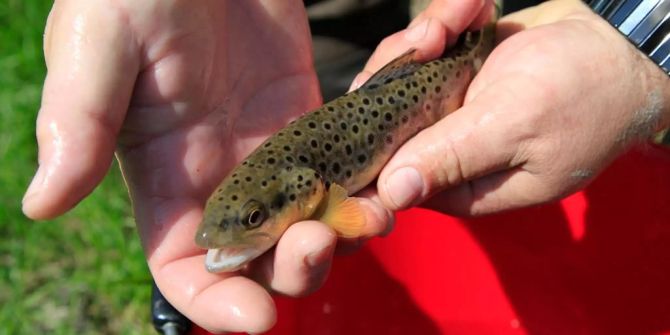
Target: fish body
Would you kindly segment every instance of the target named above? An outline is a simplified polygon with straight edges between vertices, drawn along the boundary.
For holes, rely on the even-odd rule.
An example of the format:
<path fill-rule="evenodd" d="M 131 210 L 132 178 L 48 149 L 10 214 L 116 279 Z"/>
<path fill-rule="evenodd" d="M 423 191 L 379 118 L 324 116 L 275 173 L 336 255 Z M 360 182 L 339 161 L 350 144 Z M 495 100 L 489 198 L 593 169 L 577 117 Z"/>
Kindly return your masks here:
<path fill-rule="evenodd" d="M 196 244 L 209 250 L 206 259 L 206 267 L 210 272 L 231 271 L 238 269 L 273 246 L 292 223 L 307 219 L 318 219 L 330 225 L 343 237 L 357 237 L 364 225 L 362 212 L 347 195 L 355 193 L 373 181 L 387 161 L 402 144 L 423 129 L 433 124 L 461 106 L 468 85 L 493 47 L 495 26 L 491 24 L 479 31 L 465 33 L 455 47 L 445 53 L 444 57 L 422 64 L 414 61 L 414 51 L 409 51 L 384 67 L 358 89 L 325 104 L 321 107 L 297 119 L 266 140 L 224 179 L 207 201 L 203 219 L 196 236 Z"/>

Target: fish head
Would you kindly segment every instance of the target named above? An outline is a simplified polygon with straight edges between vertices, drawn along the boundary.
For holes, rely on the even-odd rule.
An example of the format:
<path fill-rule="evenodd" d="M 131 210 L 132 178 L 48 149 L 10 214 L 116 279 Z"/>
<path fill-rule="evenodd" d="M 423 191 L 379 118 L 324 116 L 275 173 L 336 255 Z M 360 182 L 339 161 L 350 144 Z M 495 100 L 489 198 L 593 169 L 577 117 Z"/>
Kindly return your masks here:
<path fill-rule="evenodd" d="M 321 180 L 308 182 L 307 177 L 290 169 L 269 176 L 263 175 L 256 175 L 249 179 L 243 172 L 234 174 L 224 180 L 208 201 L 205 208 L 203 219 L 198 229 L 195 240 L 197 245 L 208 250 L 205 263 L 209 272 L 236 271 L 275 245 L 281 236 L 291 224 L 307 218 L 314 212 L 324 192 Z"/>

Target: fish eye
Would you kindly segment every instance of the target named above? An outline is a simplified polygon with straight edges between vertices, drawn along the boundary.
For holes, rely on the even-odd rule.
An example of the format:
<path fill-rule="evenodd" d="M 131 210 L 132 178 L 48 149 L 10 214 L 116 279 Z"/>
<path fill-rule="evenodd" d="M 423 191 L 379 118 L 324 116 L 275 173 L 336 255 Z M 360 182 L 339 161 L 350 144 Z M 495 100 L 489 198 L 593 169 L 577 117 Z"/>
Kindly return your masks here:
<path fill-rule="evenodd" d="M 254 203 L 249 208 L 246 215 L 241 222 L 247 229 L 253 229 L 258 227 L 265 221 L 267 216 L 264 207 L 260 204 Z"/>

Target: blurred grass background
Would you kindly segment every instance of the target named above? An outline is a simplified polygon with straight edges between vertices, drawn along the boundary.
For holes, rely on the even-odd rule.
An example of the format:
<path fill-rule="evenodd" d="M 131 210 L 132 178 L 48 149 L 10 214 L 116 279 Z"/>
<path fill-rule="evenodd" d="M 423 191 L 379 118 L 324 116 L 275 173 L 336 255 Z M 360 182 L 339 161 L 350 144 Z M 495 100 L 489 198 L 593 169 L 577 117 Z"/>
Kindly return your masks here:
<path fill-rule="evenodd" d="M 66 216 L 47 222 L 31 222 L 21 213 L 21 199 L 36 167 L 36 145 L 34 126 L 39 104 L 45 69 L 41 45 L 44 25 L 52 0 L 5 0 L 0 3 L 0 334 L 152 334 L 149 311 L 150 277 L 132 219 L 129 201 L 116 165 L 112 167 L 107 177 L 94 193 Z"/>

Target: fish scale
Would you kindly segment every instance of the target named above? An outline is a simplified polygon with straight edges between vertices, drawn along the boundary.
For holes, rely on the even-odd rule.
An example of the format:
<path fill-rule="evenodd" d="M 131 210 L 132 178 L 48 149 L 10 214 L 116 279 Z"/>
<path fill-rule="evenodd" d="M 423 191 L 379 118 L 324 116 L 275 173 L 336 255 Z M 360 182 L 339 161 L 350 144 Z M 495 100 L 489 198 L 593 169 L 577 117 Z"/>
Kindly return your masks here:
<path fill-rule="evenodd" d="M 456 46 L 439 59 L 422 64 L 414 62 L 415 51 L 411 50 L 391 62 L 358 89 L 334 100 L 295 120 L 264 142 L 224 179 L 207 202 L 204 217 L 196 237 L 196 242 L 199 246 L 210 249 L 207 260 L 208 269 L 215 272 L 235 270 L 274 245 L 283 232 L 294 222 L 323 215 L 334 215 L 331 205 L 341 205 L 338 201 L 328 201 L 331 185 L 343 188 L 347 194 L 353 194 L 374 180 L 386 162 L 399 147 L 418 132 L 436 122 L 462 105 L 467 86 L 493 46 L 494 29 L 491 25 L 479 31 L 466 33 Z M 354 237 L 356 232 L 347 232 L 341 222 L 332 226 L 340 235 Z"/>

